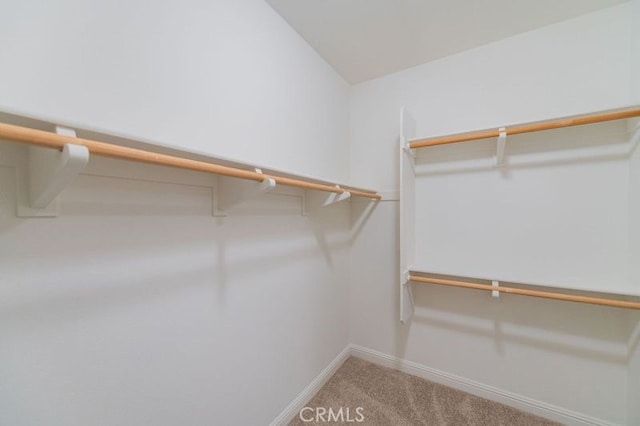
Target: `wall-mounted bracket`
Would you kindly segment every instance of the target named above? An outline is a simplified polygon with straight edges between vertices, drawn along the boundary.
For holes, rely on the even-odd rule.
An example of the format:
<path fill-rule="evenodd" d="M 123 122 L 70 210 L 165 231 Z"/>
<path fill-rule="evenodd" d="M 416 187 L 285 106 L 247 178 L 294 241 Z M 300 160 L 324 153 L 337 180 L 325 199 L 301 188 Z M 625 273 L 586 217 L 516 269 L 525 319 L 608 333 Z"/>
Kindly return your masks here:
<path fill-rule="evenodd" d="M 414 304 L 412 290 L 412 284 L 410 280 L 410 272 L 407 270 L 401 272 L 401 292 L 400 309 L 401 323 L 403 324 L 407 323 L 412 316 L 414 312 Z"/>
<path fill-rule="evenodd" d="M 261 182 L 248 181 L 234 178 L 219 177 L 216 193 L 214 197 L 214 216 L 226 216 L 226 211 L 237 205 L 242 203 L 247 200 L 272 191 L 276 186 L 276 181 L 272 178 L 266 178 Z M 255 172 L 261 174 L 263 173 L 261 169 L 255 167 Z"/>
<path fill-rule="evenodd" d="M 499 299 L 500 295 L 500 291 L 498 290 L 492 290 L 491 294 L 492 298 L 497 299 Z M 492 287 L 497 288 L 499 287 L 499 282 L 494 280 L 493 282 L 492 280 Z"/>
<path fill-rule="evenodd" d="M 505 126 L 504 127 L 499 128 L 499 135 L 497 139 L 496 158 L 496 165 L 499 166 L 503 164 L 504 162 L 505 144 L 507 135 Z"/>
<path fill-rule="evenodd" d="M 18 217 L 56 217 L 58 213 L 58 196 L 78 175 L 87 165 L 89 158 L 89 151 L 87 147 L 81 145 L 65 144 L 62 151 L 51 149 L 31 146 L 27 148 L 26 157 L 18 167 L 17 181 L 18 185 Z M 70 137 L 75 137 L 75 130 L 56 126 L 56 133 Z"/>
<path fill-rule="evenodd" d="M 416 154 L 415 150 L 410 148 L 409 146 L 409 142 L 407 141 L 405 146 L 403 148 L 404 151 L 408 153 L 412 158 L 416 158 Z"/>
<path fill-rule="evenodd" d="M 321 209 L 339 203 L 339 202 L 351 199 L 351 193 L 347 191 L 339 193 L 332 192 L 328 194 L 324 192 L 313 190 L 307 190 L 304 195 L 302 216 L 307 216 Z M 334 187 L 340 188 L 339 184 Z"/>
<path fill-rule="evenodd" d="M 349 199 L 351 197 L 351 193 L 349 192 L 345 192 L 341 193 L 330 193 L 325 200 L 322 205 L 325 207 L 335 203 Z M 340 188 L 340 186 L 335 184 L 336 188 Z"/>
<path fill-rule="evenodd" d="M 408 154 L 411 158 L 416 158 L 416 154 L 415 150 L 410 147 L 410 141 L 403 135 L 401 135 L 401 142 L 402 150 Z"/>

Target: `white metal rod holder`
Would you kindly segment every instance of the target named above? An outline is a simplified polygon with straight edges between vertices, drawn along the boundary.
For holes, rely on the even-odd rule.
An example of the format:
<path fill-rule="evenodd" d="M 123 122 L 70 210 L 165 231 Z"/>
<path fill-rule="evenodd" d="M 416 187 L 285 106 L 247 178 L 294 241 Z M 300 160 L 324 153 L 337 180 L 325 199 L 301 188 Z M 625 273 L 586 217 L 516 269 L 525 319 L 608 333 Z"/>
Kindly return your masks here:
<path fill-rule="evenodd" d="M 44 209 L 70 184 L 87 165 L 89 158 L 89 151 L 85 146 L 72 144 L 65 144 L 61 152 L 56 150 L 37 147 L 29 147 L 28 156 L 28 180 L 29 202 L 31 208 Z M 73 130 L 56 127 L 56 133 L 76 137 Z"/>
<path fill-rule="evenodd" d="M 327 197 L 322 205 L 325 207 L 348 199 L 352 196 L 350 192 L 344 192 L 342 193 L 330 193 Z M 340 188 L 340 185 L 336 185 L 337 188 Z"/>
<path fill-rule="evenodd" d="M 491 294 L 492 298 L 497 299 L 501 298 L 500 297 L 500 291 L 498 290 L 492 290 Z M 493 282 L 492 280 L 492 287 L 497 288 L 499 288 L 499 282 L 494 280 Z"/>
<path fill-rule="evenodd" d="M 496 158 L 496 165 L 501 166 L 504 162 L 505 146 L 507 134 L 505 126 L 499 129 L 499 135 L 497 139 Z"/>

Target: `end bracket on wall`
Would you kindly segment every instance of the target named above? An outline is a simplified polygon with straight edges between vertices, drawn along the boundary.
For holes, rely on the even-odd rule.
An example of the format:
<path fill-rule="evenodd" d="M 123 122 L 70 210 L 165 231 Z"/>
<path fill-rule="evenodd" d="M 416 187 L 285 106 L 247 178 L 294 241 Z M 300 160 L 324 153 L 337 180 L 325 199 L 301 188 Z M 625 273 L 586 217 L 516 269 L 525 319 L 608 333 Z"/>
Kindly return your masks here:
<path fill-rule="evenodd" d="M 242 203 L 250 199 L 272 191 L 276 186 L 276 181 L 272 178 L 266 178 L 261 182 L 248 181 L 235 178 L 219 177 L 214 198 L 214 207 L 213 216 L 226 216 L 226 212 L 234 206 Z M 255 173 L 264 174 L 260 168 L 255 168 Z"/>
<path fill-rule="evenodd" d="M 416 157 L 416 153 L 415 150 L 410 147 L 410 141 L 408 137 L 404 135 L 402 135 L 400 139 L 402 152 L 403 151 L 404 152 L 413 159 L 417 158 Z M 406 119 L 407 120 L 409 119 L 409 115 Z M 415 128 L 415 121 L 413 125 Z"/>
<path fill-rule="evenodd" d="M 322 205 L 324 207 L 349 199 L 351 197 L 351 193 L 349 192 L 344 192 L 342 193 L 330 193 L 326 198 Z M 340 188 L 340 186 L 335 184 L 336 188 Z"/>
<path fill-rule="evenodd" d="M 78 175 L 88 164 L 89 156 L 89 149 L 83 145 L 65 144 L 61 151 L 45 148 L 31 146 L 26 149 L 25 155 L 17 168 L 17 191 L 18 201 L 17 216 L 22 217 L 58 217 L 58 196 Z M 69 137 L 76 137 L 75 130 L 56 126 L 55 133 Z"/>
<path fill-rule="evenodd" d="M 401 278 L 400 276 L 401 286 L 401 306 L 400 319 L 402 324 L 407 323 L 409 319 L 410 319 L 414 312 L 414 305 L 412 289 L 412 283 L 410 279 L 410 270 L 406 270 L 401 272 Z"/>
<path fill-rule="evenodd" d="M 500 166 L 504 164 L 504 159 L 506 139 L 507 135 L 505 126 L 504 127 L 499 128 L 499 135 L 497 139 L 496 154 L 496 166 Z"/>
<path fill-rule="evenodd" d="M 500 297 L 500 291 L 498 290 L 492 290 L 491 295 L 493 299 L 499 299 Z M 492 287 L 497 288 L 499 288 L 499 282 L 494 280 L 492 282 Z"/>
<path fill-rule="evenodd" d="M 304 195 L 303 206 L 303 215 L 306 216 L 320 209 L 351 199 L 351 194 L 348 190 L 340 193 L 332 192 L 327 195 L 327 193 L 313 190 L 307 190 Z M 341 189 L 340 185 L 335 185 L 336 188 Z"/>

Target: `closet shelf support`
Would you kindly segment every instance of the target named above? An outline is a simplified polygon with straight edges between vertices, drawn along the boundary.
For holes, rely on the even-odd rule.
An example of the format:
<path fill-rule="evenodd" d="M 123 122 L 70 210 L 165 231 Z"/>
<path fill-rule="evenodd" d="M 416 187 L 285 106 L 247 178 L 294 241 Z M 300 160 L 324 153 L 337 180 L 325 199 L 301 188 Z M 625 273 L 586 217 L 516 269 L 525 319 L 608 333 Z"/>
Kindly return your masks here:
<path fill-rule="evenodd" d="M 32 208 L 45 208 L 70 184 L 87 165 L 89 158 L 89 152 L 86 147 L 79 145 L 65 144 L 61 152 L 39 148 L 30 147 L 28 155 L 29 159 L 29 200 Z"/>
<path fill-rule="evenodd" d="M 334 193 L 329 194 L 323 204 L 323 208 L 324 207 L 349 199 L 351 196 L 351 192 L 343 192 L 342 194 Z M 339 185 L 336 185 L 337 188 L 339 188 Z"/>
<path fill-rule="evenodd" d="M 504 162 L 505 147 L 506 139 L 507 135 L 505 126 L 499 129 L 499 135 L 497 139 L 496 158 L 496 165 L 501 166 Z"/>
<path fill-rule="evenodd" d="M 501 298 L 500 297 L 500 294 L 499 287 L 500 289 L 499 282 L 494 280 L 492 282 L 492 286 L 494 289 L 491 293 L 492 298 L 497 299 Z"/>
<path fill-rule="evenodd" d="M 30 146 L 26 153 L 26 159 L 19 168 L 17 177 L 18 191 L 18 217 L 54 217 L 58 215 L 57 198 L 61 193 L 79 174 L 87 166 L 89 159 L 89 151 L 86 146 L 65 142 L 59 150 Z M 70 139 L 75 137 L 75 130 L 56 126 L 56 134 L 61 135 Z"/>

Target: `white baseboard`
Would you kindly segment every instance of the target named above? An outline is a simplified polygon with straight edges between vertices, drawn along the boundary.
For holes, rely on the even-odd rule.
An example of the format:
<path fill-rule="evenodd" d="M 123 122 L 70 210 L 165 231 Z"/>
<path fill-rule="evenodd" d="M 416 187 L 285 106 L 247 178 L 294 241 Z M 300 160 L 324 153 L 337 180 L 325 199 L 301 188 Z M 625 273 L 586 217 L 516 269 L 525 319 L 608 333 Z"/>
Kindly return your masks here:
<path fill-rule="evenodd" d="M 350 344 L 350 355 L 379 365 L 392 368 L 477 396 L 509 406 L 535 415 L 571 426 L 599 425 L 604 426 L 618 426 L 616 424 L 549 404 L 496 388 L 445 372 L 380 352 L 359 346 Z"/>
<path fill-rule="evenodd" d="M 351 349 L 348 345 L 311 383 L 302 393 L 271 422 L 270 426 L 280 426 L 288 424 L 313 397 L 320 390 L 339 368 L 349 357 L 351 353 Z"/>
<path fill-rule="evenodd" d="M 279 426 L 288 424 L 331 377 L 350 355 L 379 365 L 391 368 L 480 397 L 493 401 L 548 419 L 570 426 L 620 426 L 613 423 L 536 400 L 500 389 L 400 358 L 356 345 L 350 344 L 327 366 L 295 400 L 272 422 L 269 426 Z"/>

